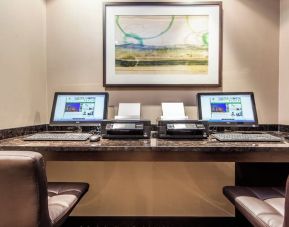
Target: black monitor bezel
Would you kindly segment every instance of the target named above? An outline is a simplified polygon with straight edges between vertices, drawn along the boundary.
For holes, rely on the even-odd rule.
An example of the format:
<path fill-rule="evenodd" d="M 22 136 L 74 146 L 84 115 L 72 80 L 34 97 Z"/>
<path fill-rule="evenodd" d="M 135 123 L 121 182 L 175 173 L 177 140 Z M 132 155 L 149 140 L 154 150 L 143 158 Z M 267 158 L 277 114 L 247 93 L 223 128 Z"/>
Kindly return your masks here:
<path fill-rule="evenodd" d="M 240 121 L 230 122 L 216 122 L 208 121 L 209 126 L 214 127 L 257 127 L 258 125 L 258 118 L 257 114 L 255 101 L 254 94 L 253 92 L 208 92 L 206 93 L 197 93 L 197 98 L 198 114 L 199 120 L 202 120 L 201 97 L 202 96 L 221 95 L 250 95 L 252 101 L 252 105 L 255 122 L 244 122 Z"/>
<path fill-rule="evenodd" d="M 75 125 L 86 126 L 94 125 L 98 123 L 100 123 L 104 120 L 107 119 L 108 107 L 109 94 L 106 92 L 55 92 L 54 97 L 53 103 L 51 111 L 50 120 L 50 125 L 54 125 L 58 126 L 65 125 L 63 126 L 71 125 Z M 57 98 L 60 95 L 104 95 L 105 98 L 104 103 L 104 107 L 103 120 L 89 121 L 82 122 L 80 121 L 54 121 L 55 110 L 56 106 Z"/>

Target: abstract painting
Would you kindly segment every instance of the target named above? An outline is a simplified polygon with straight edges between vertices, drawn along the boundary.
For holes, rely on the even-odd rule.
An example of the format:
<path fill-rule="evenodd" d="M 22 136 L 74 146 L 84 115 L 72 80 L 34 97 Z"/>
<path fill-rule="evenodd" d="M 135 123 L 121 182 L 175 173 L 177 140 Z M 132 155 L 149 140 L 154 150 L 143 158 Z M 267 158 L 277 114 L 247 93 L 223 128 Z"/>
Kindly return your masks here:
<path fill-rule="evenodd" d="M 104 84 L 107 86 L 113 85 L 122 86 L 139 86 L 153 86 L 212 85 L 209 79 L 207 84 L 203 82 L 214 72 L 214 82 L 219 85 L 220 61 L 219 57 L 220 45 L 220 12 L 219 5 L 182 5 L 177 5 L 157 4 L 155 7 L 153 3 L 129 3 L 118 7 L 114 4 L 107 4 L 106 9 L 112 6 L 112 9 L 106 11 L 105 41 L 105 70 Z M 212 16 L 217 16 L 218 20 L 217 27 L 212 28 Z M 212 65 L 219 68 L 212 70 Z M 217 62 L 211 64 L 210 59 Z M 217 9 L 217 13 L 211 13 Z M 187 10 L 193 7 L 193 10 Z M 198 79 L 203 77 L 203 80 Z"/>

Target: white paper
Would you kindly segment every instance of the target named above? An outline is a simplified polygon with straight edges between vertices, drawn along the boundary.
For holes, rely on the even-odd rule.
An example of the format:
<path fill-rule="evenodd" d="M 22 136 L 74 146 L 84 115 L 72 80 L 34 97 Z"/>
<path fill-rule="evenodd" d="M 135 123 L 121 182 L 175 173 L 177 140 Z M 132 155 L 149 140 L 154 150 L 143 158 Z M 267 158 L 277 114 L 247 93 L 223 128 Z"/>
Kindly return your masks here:
<path fill-rule="evenodd" d="M 139 103 L 119 103 L 118 114 L 119 115 L 115 116 L 115 119 L 131 119 L 133 120 L 140 119 L 141 111 L 141 104 Z"/>
<path fill-rule="evenodd" d="M 186 129 L 186 124 L 174 124 L 174 129 Z"/>
<path fill-rule="evenodd" d="M 185 115 L 185 112 L 184 105 L 182 102 L 179 102 L 175 103 L 162 103 L 162 112 L 163 114 L 161 118 L 163 120 L 184 120 L 189 118 Z"/>
<path fill-rule="evenodd" d="M 114 118 L 116 119 L 114 120 L 140 120 L 140 116 L 136 115 L 134 115 L 120 116 L 116 115 Z"/>

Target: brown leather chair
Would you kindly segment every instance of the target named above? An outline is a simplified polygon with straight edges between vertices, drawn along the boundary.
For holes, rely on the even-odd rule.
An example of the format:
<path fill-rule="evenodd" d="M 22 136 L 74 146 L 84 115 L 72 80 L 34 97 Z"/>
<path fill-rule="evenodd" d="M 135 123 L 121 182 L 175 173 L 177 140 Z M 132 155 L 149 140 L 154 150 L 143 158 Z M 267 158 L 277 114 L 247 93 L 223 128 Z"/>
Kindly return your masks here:
<path fill-rule="evenodd" d="M 286 188 L 272 187 L 251 187 L 229 186 L 224 187 L 223 190 L 224 195 L 234 204 L 236 208 L 253 226 L 260 227 L 289 227 L 289 176 L 287 179 Z"/>
<path fill-rule="evenodd" d="M 41 154 L 35 152 L 21 151 L 0 151 L 0 227 L 51 227 L 62 225 L 80 199 L 87 191 L 89 186 L 87 183 L 47 183 L 47 181 L 44 161 Z"/>

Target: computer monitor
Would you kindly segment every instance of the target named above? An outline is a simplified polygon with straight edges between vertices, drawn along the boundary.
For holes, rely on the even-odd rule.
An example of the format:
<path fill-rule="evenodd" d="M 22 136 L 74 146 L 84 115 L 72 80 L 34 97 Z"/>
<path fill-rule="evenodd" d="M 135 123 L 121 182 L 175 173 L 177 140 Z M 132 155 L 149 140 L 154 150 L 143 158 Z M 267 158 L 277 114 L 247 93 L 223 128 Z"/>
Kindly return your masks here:
<path fill-rule="evenodd" d="M 208 121 L 209 125 L 218 127 L 227 126 L 232 127 L 230 126 L 244 127 L 242 126 L 250 127 L 254 127 L 258 125 L 258 122 L 254 97 L 254 94 L 251 92 L 222 92 L 218 93 L 198 93 L 197 96 L 198 107 L 199 115 L 199 119 L 202 120 Z"/>
<path fill-rule="evenodd" d="M 50 125 L 89 125 L 101 122 L 102 120 L 106 119 L 107 115 L 108 99 L 108 93 L 102 92 L 56 92 L 54 98 L 53 104 L 50 121 Z"/>

